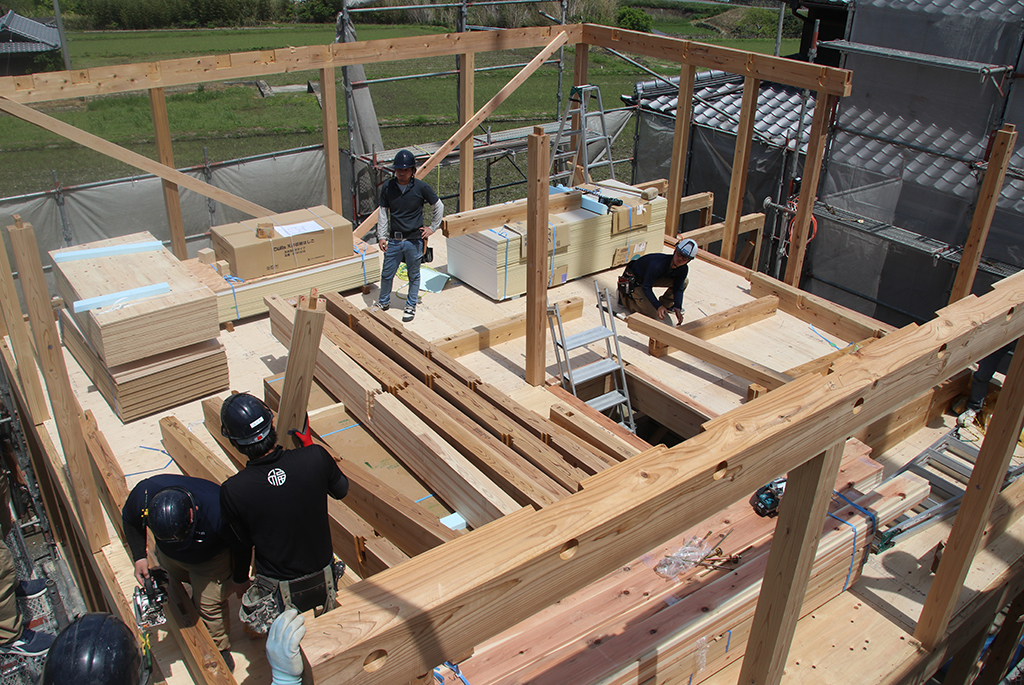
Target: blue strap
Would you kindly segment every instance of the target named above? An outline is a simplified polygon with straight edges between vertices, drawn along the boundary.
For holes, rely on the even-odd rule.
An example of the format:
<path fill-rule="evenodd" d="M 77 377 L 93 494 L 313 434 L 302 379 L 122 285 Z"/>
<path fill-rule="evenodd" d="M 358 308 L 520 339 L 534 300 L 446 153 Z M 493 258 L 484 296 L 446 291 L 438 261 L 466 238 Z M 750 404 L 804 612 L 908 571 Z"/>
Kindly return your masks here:
<path fill-rule="evenodd" d="M 871 522 L 871 532 L 872 534 L 877 531 L 877 519 L 875 514 L 855 503 L 837 491 L 833 490 L 834 495 L 839 497 L 866 516 Z"/>
<path fill-rule="evenodd" d="M 237 295 L 235 289 L 234 283 L 244 283 L 243 280 L 234 276 L 229 275 L 222 278 L 230 285 L 232 292 L 235 311 L 236 309 L 236 318 L 241 318 L 237 300 Z"/>
<path fill-rule="evenodd" d="M 727 644 L 726 645 L 725 652 L 728 653 L 731 642 L 731 630 L 728 630 Z"/>
<path fill-rule="evenodd" d="M 461 680 L 464 685 L 471 685 L 464 675 L 461 672 L 458 665 L 450 661 L 445 661 L 444 665 L 451 669 L 456 676 Z"/>
<path fill-rule="evenodd" d="M 365 262 L 367 249 L 358 250 L 353 246 L 353 251 L 361 256 L 361 264 L 363 275 L 364 282 L 363 284 L 364 286 L 368 284 L 366 272 L 366 267 Z"/>
<path fill-rule="evenodd" d="M 854 534 L 853 543 L 853 549 L 851 555 L 850 567 L 845 582 L 844 580 L 843 592 L 847 589 L 854 565 L 856 556 L 857 542 L 857 531 L 854 525 L 837 517 L 829 511 L 828 516 L 849 526 L 853 529 Z"/>
<path fill-rule="evenodd" d="M 125 478 L 132 476 L 140 475 L 153 472 L 162 471 L 168 468 L 174 461 L 172 457 L 163 467 L 133 473 L 125 474 Z M 154 451 L 158 451 L 170 456 L 166 450 L 140 445 L 140 448 Z"/>
<path fill-rule="evenodd" d="M 356 422 L 351 425 L 322 435 L 321 434 L 321 439 L 347 430 L 362 425 Z"/>

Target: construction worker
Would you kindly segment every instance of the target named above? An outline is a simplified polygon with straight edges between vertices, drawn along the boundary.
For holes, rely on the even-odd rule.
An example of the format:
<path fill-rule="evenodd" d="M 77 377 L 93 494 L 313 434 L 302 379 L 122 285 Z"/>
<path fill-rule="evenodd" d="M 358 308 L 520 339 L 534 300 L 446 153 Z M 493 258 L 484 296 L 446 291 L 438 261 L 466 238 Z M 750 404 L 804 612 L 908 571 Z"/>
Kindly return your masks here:
<path fill-rule="evenodd" d="M 698 249 L 695 240 L 689 239 L 678 242 L 671 254 L 657 253 L 637 257 L 628 263 L 618 281 L 619 304 L 632 312 L 639 312 L 663 322 L 670 311 L 674 314 L 678 325 L 682 324 L 684 311 L 682 306 L 684 291 L 688 284 L 688 263 L 696 256 Z M 654 291 L 654 287 L 667 287 L 660 300 Z"/>
<path fill-rule="evenodd" d="M 39 685 L 144 685 L 149 681 L 150 669 L 140 650 L 134 634 L 125 623 L 113 615 L 105 613 L 88 613 L 81 616 L 60 632 L 50 649 L 45 660 Z"/>
<path fill-rule="evenodd" d="M 239 578 L 239 585 L 247 580 L 249 558 L 245 549 L 233 535 L 221 517 L 220 486 L 207 480 L 172 474 L 162 474 L 143 480 L 133 488 L 122 509 L 122 519 L 125 535 L 135 566 L 134 576 L 141 587 L 150 576 L 147 554 L 146 528 L 151 531 L 156 541 L 155 554 L 158 565 L 166 570 L 171 579 L 191 585 L 193 602 L 209 631 L 210 635 L 229 668 L 233 670 L 234 664 L 230 651 L 229 624 L 226 617 L 227 599 L 233 589 L 240 594 L 244 587 L 232 587 L 231 577 Z"/>
<path fill-rule="evenodd" d="M 444 212 L 444 205 L 430 185 L 415 177 L 415 157 L 410 151 L 403 149 L 397 153 L 393 162 L 395 176 L 384 184 L 380 197 L 377 230 L 378 245 L 385 254 L 382 267 L 380 291 L 376 305 L 382 310 L 389 310 L 393 279 L 402 260 L 406 263 L 409 283 L 403 322 L 412 321 L 415 315 L 420 281 L 420 263 L 425 251 L 425 240 L 440 228 Z M 423 227 L 423 208 L 424 204 L 432 204 L 433 212 L 430 227 Z"/>
<path fill-rule="evenodd" d="M 348 482 L 329 453 L 320 446 L 312 443 L 308 423 L 302 433 L 296 434 L 303 446 L 297 449 L 279 448 L 271 411 L 262 401 L 244 392 L 228 396 L 221 408 L 222 432 L 248 460 L 244 468 L 222 484 L 220 493 L 223 516 L 244 544 L 255 549 L 255 581 L 242 598 L 241 619 L 256 632 L 265 633 L 283 608 L 294 607 L 303 612 L 315 608 L 327 611 L 334 607 L 336 580 L 342 570 L 334 565 L 326 496 L 342 499 L 347 493 Z"/>
<path fill-rule="evenodd" d="M 969 426 L 974 423 L 978 415 L 981 411 L 988 392 L 989 384 L 1004 356 L 1008 355 L 1012 356 L 1016 346 L 1016 339 L 978 362 L 978 369 L 972 374 L 970 393 L 965 409 L 957 417 L 957 426 L 961 428 Z"/>

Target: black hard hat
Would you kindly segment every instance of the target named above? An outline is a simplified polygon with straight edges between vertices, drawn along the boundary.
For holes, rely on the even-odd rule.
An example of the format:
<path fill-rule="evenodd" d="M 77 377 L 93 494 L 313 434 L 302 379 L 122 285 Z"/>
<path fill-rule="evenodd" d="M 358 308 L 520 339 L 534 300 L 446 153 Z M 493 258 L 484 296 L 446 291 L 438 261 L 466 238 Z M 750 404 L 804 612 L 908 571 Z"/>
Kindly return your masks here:
<path fill-rule="evenodd" d="M 268 406 L 257 398 L 247 393 L 237 393 L 229 396 L 222 404 L 221 411 L 222 434 L 240 445 L 251 445 L 263 440 L 272 430 L 272 414 Z"/>
<path fill-rule="evenodd" d="M 149 671 L 132 631 L 119 619 L 108 613 L 87 613 L 77 619 L 59 634 L 49 649 L 39 685 L 143 685 L 149 681 Z"/>
<path fill-rule="evenodd" d="M 415 168 L 415 157 L 411 152 L 405 149 L 403 149 L 398 151 L 394 159 L 393 164 L 393 169 L 400 169 Z"/>
<path fill-rule="evenodd" d="M 194 519 L 195 501 L 193 495 L 186 489 L 176 486 L 171 486 L 158 491 L 151 499 L 147 507 L 148 513 L 145 521 L 157 540 L 178 542 L 188 539 L 194 527 Z"/>

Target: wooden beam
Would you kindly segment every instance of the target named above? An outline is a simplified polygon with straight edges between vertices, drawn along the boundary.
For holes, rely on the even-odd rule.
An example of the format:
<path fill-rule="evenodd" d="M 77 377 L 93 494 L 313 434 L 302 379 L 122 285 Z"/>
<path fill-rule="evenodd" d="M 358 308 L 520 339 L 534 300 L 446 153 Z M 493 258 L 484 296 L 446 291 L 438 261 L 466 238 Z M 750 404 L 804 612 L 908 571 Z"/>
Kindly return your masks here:
<path fill-rule="evenodd" d="M 207 197 L 254 217 L 273 214 L 270 210 L 211 185 L 94 135 L 4 97 L 0 97 L 0 110 L 117 160 Z"/>
<path fill-rule="evenodd" d="M 967 486 L 938 569 L 924 605 L 914 635 L 928 651 L 935 646 L 945 631 L 1004 479 L 1024 423 L 1024 355 L 1014 355 Z"/>
<path fill-rule="evenodd" d="M 712 314 L 677 327 L 678 330 L 703 340 L 708 340 L 774 316 L 778 307 L 778 296 L 767 296 Z"/>
<path fill-rule="evenodd" d="M 625 319 L 629 328 L 713 365 L 721 369 L 745 379 L 756 382 L 770 390 L 780 387 L 793 379 L 762 365 L 727 351 L 687 333 L 641 314 L 631 314 Z"/>
<path fill-rule="evenodd" d="M 551 421 L 564 428 L 617 461 L 623 461 L 637 454 L 638 450 L 621 440 L 618 436 L 594 421 L 591 417 L 580 414 L 574 409 L 562 404 L 555 404 L 550 407 L 549 412 Z"/>
<path fill-rule="evenodd" d="M 340 609 L 314 619 L 302 644 L 316 680 L 345 682 L 350 685 L 405 682 L 604 575 L 609 569 L 639 556 L 781 474 L 790 471 L 902 402 L 908 394 L 918 394 L 1024 333 L 1024 274 L 1010 277 L 1010 284 L 978 299 L 969 298 L 940 311 L 937 319 L 920 327 L 912 326 L 872 344 L 862 356 L 843 358 L 828 378 L 808 376 L 734 410 L 734 420 L 716 430 L 702 433 L 666 451 L 655 448 L 588 479 L 582 492 L 512 522 L 505 518 L 377 576 L 372 584 L 357 584 L 341 592 Z M 450 558 L 487 560 L 481 564 L 445 564 Z M 447 571 L 441 578 L 435 571 L 442 563 Z"/>
<path fill-rule="evenodd" d="M 157 62 L 98 67 L 70 71 L 48 72 L 0 78 L 0 95 L 25 103 L 96 96 L 164 87 L 240 79 L 252 80 L 257 77 L 316 69 L 409 59 L 409 54 L 421 58 L 469 53 L 532 48 L 545 46 L 557 32 L 566 32 L 573 43 L 578 41 L 582 31 L 582 25 L 565 25 L 521 28 L 513 30 L 455 33 L 308 46 L 290 46 L 278 49 L 171 59 Z"/>
<path fill-rule="evenodd" d="M 568 34 L 561 30 L 525 67 L 468 120 L 416 170 L 416 177 L 423 178 L 439 164 L 462 140 L 471 135 L 472 131 L 495 110 L 531 75 L 558 49 L 567 42 Z M 362 236 L 377 220 L 378 210 L 374 210 L 354 231 L 354 236 Z M 422 55 L 422 50 L 416 49 L 412 54 Z"/>
<path fill-rule="evenodd" d="M 460 144 L 458 212 L 471 211 L 474 207 L 474 141 L 472 136 L 467 136 Z M 464 53 L 459 55 L 459 105 L 460 125 L 465 124 L 469 117 L 471 112 L 475 111 L 475 53 Z"/>
<path fill-rule="evenodd" d="M 36 363 L 36 356 L 30 338 L 29 324 L 24 320 L 13 277 L 13 272 L 4 242 L 0 239 L 0 310 L 10 338 L 15 361 L 15 370 L 21 385 L 30 422 L 36 425 L 43 423 L 50 416 Z M 16 221 L 21 219 L 16 216 Z"/>
<path fill-rule="evenodd" d="M 825 94 L 819 91 L 817 97 L 803 168 L 802 182 L 796 215 L 793 220 L 794 231 L 790 241 L 790 247 L 786 270 L 785 283 L 799 288 L 807 247 L 808 237 L 817 191 L 823 157 L 828 138 L 829 128 L 832 113 L 838 101 L 838 96 L 831 94 Z"/>
<path fill-rule="evenodd" d="M 878 338 L 871 337 L 860 341 L 851 343 L 847 346 L 785 371 L 785 375 L 795 378 L 811 373 L 816 373 L 821 375 L 825 375 L 829 372 L 832 365 L 836 360 L 846 355 L 855 353 L 871 342 Z"/>
<path fill-rule="evenodd" d="M 1005 123 L 1001 129 L 995 134 L 985 176 L 979 192 L 968 236 L 963 250 L 950 296 L 950 303 L 957 301 L 970 293 L 985 244 L 1013 151 L 1017 135 L 1014 124 Z"/>
<path fill-rule="evenodd" d="M 744 79 L 744 87 L 739 121 L 737 127 L 731 178 L 720 256 L 730 261 L 735 261 L 739 222 L 742 214 L 745 197 L 746 184 L 749 167 L 760 82 L 758 78 L 748 75 Z"/>
<path fill-rule="evenodd" d="M 151 88 L 149 91 L 152 116 L 157 146 L 158 160 L 161 164 L 171 169 L 175 169 L 165 94 L 163 88 Z M 185 261 L 188 257 L 178 186 L 173 182 L 162 178 L 163 193 L 170 234 L 171 252 L 180 260 Z"/>
<path fill-rule="evenodd" d="M 305 426 L 308 403 L 326 315 L 326 302 L 317 296 L 315 288 L 306 296 L 301 296 L 295 310 L 284 384 L 277 420 L 278 444 L 292 449 L 301 443 L 289 432 L 294 431 L 301 432 Z"/>
<path fill-rule="evenodd" d="M 72 481 L 72 495 L 77 504 L 83 528 L 87 534 L 91 552 L 98 552 L 109 540 L 100 504 L 95 495 L 96 484 L 79 420 L 81 409 L 72 389 L 54 319 L 34 231 L 30 224 L 8 227 L 36 344 L 62 447 Z"/>
<path fill-rule="evenodd" d="M 174 416 L 167 416 L 160 419 L 159 424 L 162 441 L 166 450 L 184 474 L 195 478 L 199 478 L 220 484 L 239 471 L 235 468 L 226 464 L 207 448 L 205 444 Z"/>
<path fill-rule="evenodd" d="M 526 336 L 526 314 L 522 313 L 487 323 L 433 340 L 432 344 L 451 357 L 456 358 L 492 347 L 498 344 Z M 583 300 L 579 297 L 573 297 L 557 302 L 563 321 L 578 319 L 582 316 Z"/>
<path fill-rule="evenodd" d="M 549 198 L 550 137 L 544 133 L 544 128 L 539 126 L 528 136 L 527 215 L 527 284 L 525 381 L 534 387 L 543 384 L 546 376 L 546 331 L 547 293 L 545 278 L 547 258 Z"/>
<path fill-rule="evenodd" d="M 1024 615 L 1024 592 L 1020 592 L 1014 599 L 1007 608 L 1004 620 L 987 653 L 984 667 L 979 677 L 974 681 L 976 685 L 998 685 L 1006 673 L 1010 661 L 1014 656 L 1024 634 L 1024 621 L 1021 620 Z"/>
<path fill-rule="evenodd" d="M 679 219 L 683 211 L 680 205 L 684 186 L 687 154 L 689 147 L 689 134 L 692 121 L 692 106 L 696 67 L 685 63 L 681 68 L 671 158 L 671 164 L 666 197 L 668 201 L 666 212 L 665 234 L 673 236 L 679 232 Z"/>
<path fill-rule="evenodd" d="M 92 412 L 88 409 L 80 419 L 81 426 L 87 449 L 97 473 L 97 482 L 103 482 L 106 486 L 98 488 L 98 495 L 107 515 L 121 539 L 124 539 L 122 519 L 122 508 L 129 494 L 122 469 L 112 449 L 100 429 Z"/>
<path fill-rule="evenodd" d="M 320 69 L 320 82 L 322 113 L 323 139 L 325 162 L 325 177 L 327 201 L 327 206 L 333 211 L 339 214 L 343 214 L 344 204 L 341 191 L 340 150 L 339 146 L 335 68 L 331 66 L 326 66 Z"/>
<path fill-rule="evenodd" d="M 617 437 L 633 455 L 646 451 L 653 446 L 649 443 L 628 430 L 602 413 L 598 412 L 581 400 L 567 391 L 559 385 L 549 385 L 546 390 L 557 397 L 560 403 L 571 409 L 579 416 L 587 416 L 589 420 L 602 427 L 609 433 Z M 632 398 L 633 388 L 630 378 L 627 374 L 627 382 Z M 627 367 L 627 373 L 632 367 Z"/>
<path fill-rule="evenodd" d="M 845 446 L 844 440 L 836 443 L 821 454 L 788 473 L 785 496 L 782 501 L 752 626 L 738 682 L 754 685 L 766 684 L 777 685 L 781 680 L 812 568 Z"/>
<path fill-rule="evenodd" d="M 626 53 L 693 65 L 699 68 L 720 70 L 735 74 L 749 75 L 755 78 L 845 96 L 852 92 L 852 72 L 843 69 L 824 67 L 820 65 L 674 38 L 655 36 L 651 34 L 592 24 L 584 24 L 581 40 L 596 46 L 610 48 Z"/>
<path fill-rule="evenodd" d="M 855 341 L 873 337 L 881 337 L 895 330 L 895 328 L 865 315 L 762 274 L 751 271 L 745 271 L 745 275 L 750 282 L 750 294 L 755 297 L 775 295 L 779 298 L 779 309 L 845 341 Z"/>
<path fill-rule="evenodd" d="M 528 211 L 526 198 L 514 201 L 468 210 L 445 216 L 442 220 L 442 230 L 446 238 L 450 238 L 483 231 L 510 223 L 526 220 Z M 555 213 L 580 209 L 582 194 L 579 190 L 549 194 L 549 213 Z"/>
<path fill-rule="evenodd" d="M 627 385 L 634 408 L 642 412 L 660 425 L 670 427 L 678 436 L 688 439 L 703 431 L 706 423 L 715 419 L 719 415 L 634 366 L 626 366 Z"/>
<path fill-rule="evenodd" d="M 673 245 L 682 240 L 694 239 L 700 247 L 705 248 L 710 244 L 723 239 L 725 228 L 725 221 L 700 227 L 673 237 L 666 236 L 665 243 Z M 754 231 L 760 231 L 764 224 L 764 213 L 752 213 L 740 217 L 736 235 L 742 235 Z"/>

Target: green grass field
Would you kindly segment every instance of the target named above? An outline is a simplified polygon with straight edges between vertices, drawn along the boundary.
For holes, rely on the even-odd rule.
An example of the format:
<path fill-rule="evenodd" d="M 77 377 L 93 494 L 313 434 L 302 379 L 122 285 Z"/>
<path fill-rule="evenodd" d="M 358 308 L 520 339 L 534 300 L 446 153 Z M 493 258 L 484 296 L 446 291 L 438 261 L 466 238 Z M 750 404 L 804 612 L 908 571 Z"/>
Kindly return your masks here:
<path fill-rule="evenodd" d="M 321 113 L 314 96 L 303 93 L 281 93 L 265 99 L 251 83 L 216 83 L 194 88 L 168 90 L 167 103 L 176 167 L 202 165 L 205 154 L 213 162 L 321 143 Z M 243 29 L 72 33 L 70 42 L 73 67 L 81 68 L 333 42 L 334 28 L 328 25 L 291 25 L 282 27 Z M 5 157 L 0 169 L 0 198 L 51 189 L 55 170 L 64 186 L 135 175 L 136 170 L 11 117 L 0 117 L 0 151 Z M 452 75 L 376 84 L 370 86 L 386 149 L 422 142 L 443 141 L 457 130 L 456 81 Z M 43 104 L 39 108 L 66 122 L 154 159 L 156 155 L 148 94 L 138 93 L 84 101 L 77 100 Z M 557 119 L 558 67 L 544 66 L 503 103 L 487 123 L 494 131 Z M 650 79 L 650 75 L 603 50 L 593 49 L 590 56 L 590 80 L 601 87 L 605 108 L 621 106 L 620 95 L 632 93 L 635 82 Z M 367 64 L 367 79 L 454 70 L 455 58 L 447 57 Z M 516 74 L 518 67 L 477 73 L 475 105 L 479 108 Z M 359 40 L 440 33 L 440 27 L 358 25 Z M 478 56 L 477 67 L 523 64 L 533 58 L 534 50 L 496 52 Z M 266 79 L 273 87 L 319 79 L 317 71 L 275 75 Z M 708 41 L 721 45 L 771 53 L 774 41 Z M 644 59 L 644 65 L 669 77 L 679 74 L 677 64 Z M 338 70 L 339 123 L 344 141 L 345 106 Z M 565 91 L 572 78 L 573 49 L 565 49 Z M 684 35 L 685 26 L 665 21 L 655 25 L 658 30 Z M 632 133 L 621 138 L 616 157 L 630 154 Z M 796 41 L 787 41 L 782 54 L 795 49 Z"/>

